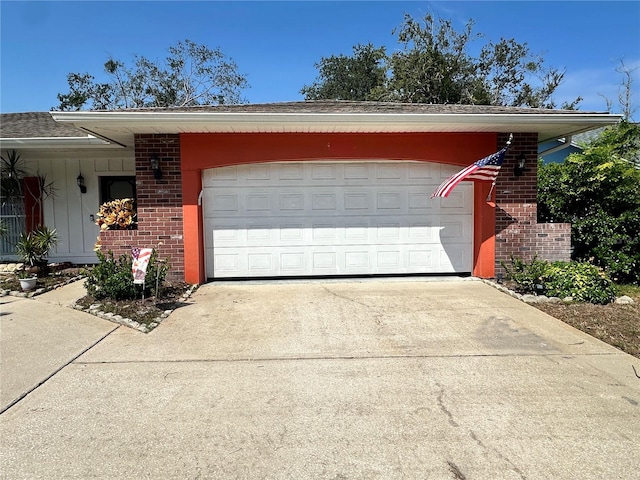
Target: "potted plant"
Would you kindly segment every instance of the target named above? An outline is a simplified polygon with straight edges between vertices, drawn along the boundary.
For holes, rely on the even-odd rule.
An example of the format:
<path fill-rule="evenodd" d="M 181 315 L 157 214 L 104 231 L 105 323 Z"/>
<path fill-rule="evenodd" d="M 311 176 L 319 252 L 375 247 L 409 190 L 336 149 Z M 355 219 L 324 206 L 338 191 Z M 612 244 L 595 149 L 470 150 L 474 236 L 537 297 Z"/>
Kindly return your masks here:
<path fill-rule="evenodd" d="M 20 285 L 23 291 L 29 291 L 34 289 L 36 285 L 37 279 L 36 275 L 27 271 L 27 270 L 23 269 L 18 272 L 17 275 L 20 282 Z"/>
<path fill-rule="evenodd" d="M 26 233 L 22 233 L 16 245 L 16 254 L 21 257 L 24 264 L 24 271 L 28 273 L 38 273 L 42 274 L 46 273 L 48 262 L 47 258 L 50 250 L 57 244 L 57 233 L 55 229 L 50 229 L 45 226 L 38 226 L 33 231 Z"/>

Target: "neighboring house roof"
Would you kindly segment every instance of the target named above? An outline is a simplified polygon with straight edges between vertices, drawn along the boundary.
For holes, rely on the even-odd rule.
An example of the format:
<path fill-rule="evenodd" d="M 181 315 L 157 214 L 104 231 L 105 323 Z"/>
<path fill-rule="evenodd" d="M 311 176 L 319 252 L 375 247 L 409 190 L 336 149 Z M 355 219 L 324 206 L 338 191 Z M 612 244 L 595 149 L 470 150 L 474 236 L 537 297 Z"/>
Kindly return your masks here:
<path fill-rule="evenodd" d="M 570 154 L 582 151 L 582 147 L 575 141 L 577 135 L 574 137 L 568 137 L 539 143 L 538 148 L 538 154 L 545 164 L 548 163 L 562 163 L 566 158 Z"/>
<path fill-rule="evenodd" d="M 277 103 L 137 109 L 107 111 L 51 112 L 56 121 L 72 124 L 90 133 L 124 145 L 130 145 L 134 134 L 141 133 L 357 133 L 462 132 L 538 132 L 540 142 L 617 123 L 621 116 L 606 113 L 475 105 L 441 105 L 323 100 Z"/>

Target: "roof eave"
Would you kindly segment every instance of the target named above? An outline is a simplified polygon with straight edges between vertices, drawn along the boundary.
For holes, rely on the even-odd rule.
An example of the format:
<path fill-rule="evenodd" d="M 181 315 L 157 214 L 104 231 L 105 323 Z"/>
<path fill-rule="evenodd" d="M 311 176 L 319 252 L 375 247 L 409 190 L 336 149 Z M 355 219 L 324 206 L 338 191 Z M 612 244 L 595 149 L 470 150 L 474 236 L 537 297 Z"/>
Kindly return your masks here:
<path fill-rule="evenodd" d="M 109 146 L 109 142 L 93 136 L 89 135 L 82 137 L 42 137 L 20 138 L 0 138 L 0 144 L 2 149 L 12 149 L 16 148 L 33 149 L 68 148 L 84 148 L 98 146 Z"/>
<path fill-rule="evenodd" d="M 74 112 L 51 112 L 54 120 L 101 133 L 102 128 L 106 130 L 115 129 L 132 133 L 201 133 L 252 132 L 325 131 L 329 126 L 333 131 L 366 133 L 397 132 L 541 132 L 544 128 L 556 125 L 563 131 L 538 139 L 542 141 L 618 123 L 622 116 L 603 113 L 556 112 L 544 113 L 401 113 L 389 112 L 369 113 L 351 112 L 345 113 L 307 112 L 202 112 L 78 111 Z"/>

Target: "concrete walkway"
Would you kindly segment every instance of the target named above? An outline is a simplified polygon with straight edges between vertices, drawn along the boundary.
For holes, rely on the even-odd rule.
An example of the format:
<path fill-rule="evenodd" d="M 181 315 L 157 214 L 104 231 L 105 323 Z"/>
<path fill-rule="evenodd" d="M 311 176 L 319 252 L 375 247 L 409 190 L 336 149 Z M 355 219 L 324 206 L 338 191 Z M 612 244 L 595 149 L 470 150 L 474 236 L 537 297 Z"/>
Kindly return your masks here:
<path fill-rule="evenodd" d="M 85 351 L 118 327 L 113 324 L 67 307 L 85 294 L 82 282 L 75 282 L 67 286 L 32 298 L 5 296 L 0 298 L 0 412 L 4 411 Z"/>
<path fill-rule="evenodd" d="M 408 479 L 638 478 L 637 460 L 640 453 L 640 383 L 631 365 L 640 373 L 639 361 L 480 282 L 468 281 L 377 281 L 208 284 L 194 294 L 192 304 L 179 309 L 148 335 L 76 312 L 79 334 L 67 332 L 62 338 L 86 337 L 66 361 L 84 349 L 89 349 L 66 366 L 2 414 L 0 465 L 3 478 L 237 478 Z M 2 311 L 26 312 L 25 302 L 33 303 L 40 319 L 61 307 L 50 299 L 11 301 Z M 4 347 L 17 329 L 4 327 L 7 315 L 2 315 L 3 377 L 6 369 Z M 96 328 L 92 335 L 83 334 L 84 320 Z M 38 329 L 45 338 L 51 330 Z M 63 339 L 41 345 L 66 343 Z"/>

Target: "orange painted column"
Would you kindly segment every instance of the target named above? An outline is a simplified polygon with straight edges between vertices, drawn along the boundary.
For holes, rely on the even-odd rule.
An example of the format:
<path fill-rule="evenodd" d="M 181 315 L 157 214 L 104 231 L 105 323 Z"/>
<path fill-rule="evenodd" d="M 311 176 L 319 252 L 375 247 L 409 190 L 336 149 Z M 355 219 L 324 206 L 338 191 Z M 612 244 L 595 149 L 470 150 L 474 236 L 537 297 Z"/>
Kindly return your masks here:
<path fill-rule="evenodd" d="M 474 189 L 474 264 L 472 274 L 477 277 L 484 278 L 491 278 L 495 276 L 495 188 L 488 202 L 487 197 L 491 189 L 491 182 L 475 182 Z"/>
<path fill-rule="evenodd" d="M 185 227 L 183 232 L 184 254 L 185 281 L 189 283 L 195 283 L 200 284 L 205 283 L 206 279 L 204 263 L 205 257 L 204 246 L 203 229 L 202 208 L 198 203 L 198 198 L 202 188 L 201 179 L 201 172 L 197 170 L 182 170 L 183 219 L 183 223 Z"/>

